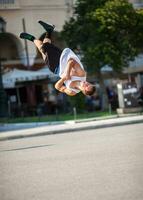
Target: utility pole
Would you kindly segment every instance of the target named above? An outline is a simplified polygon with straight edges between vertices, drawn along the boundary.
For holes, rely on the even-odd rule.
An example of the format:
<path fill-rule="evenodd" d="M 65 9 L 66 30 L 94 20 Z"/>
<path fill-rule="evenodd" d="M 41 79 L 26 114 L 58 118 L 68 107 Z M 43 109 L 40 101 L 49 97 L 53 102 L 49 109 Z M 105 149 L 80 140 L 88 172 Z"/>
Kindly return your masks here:
<path fill-rule="evenodd" d="M 30 68 L 29 57 L 28 49 L 27 40 L 26 39 L 24 40 L 25 46 L 26 56 L 27 64 L 28 70 Z M 23 32 L 27 32 L 26 31 L 25 19 L 23 17 L 22 22 L 23 28 Z"/>
<path fill-rule="evenodd" d="M 32 85 L 28 85 L 26 88 L 27 92 L 27 100 L 28 104 L 32 106 L 36 104 L 35 99 L 35 87 L 32 83 Z M 29 57 L 28 46 L 26 38 L 24 41 L 25 43 L 25 50 L 26 54 L 27 66 L 28 70 L 30 70 L 30 66 Z M 24 17 L 22 20 L 23 30 L 23 32 L 27 32 L 26 29 L 26 25 Z"/>

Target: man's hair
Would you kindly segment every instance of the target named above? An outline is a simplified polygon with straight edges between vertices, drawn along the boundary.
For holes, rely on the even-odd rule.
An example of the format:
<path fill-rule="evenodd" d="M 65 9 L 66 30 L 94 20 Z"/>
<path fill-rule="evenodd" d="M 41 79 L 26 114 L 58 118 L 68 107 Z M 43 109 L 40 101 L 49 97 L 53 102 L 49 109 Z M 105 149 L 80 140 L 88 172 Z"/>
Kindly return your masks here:
<path fill-rule="evenodd" d="M 96 90 L 96 87 L 94 86 L 92 86 L 90 91 L 85 91 L 84 93 L 85 95 L 89 95 L 89 96 L 93 95 Z"/>

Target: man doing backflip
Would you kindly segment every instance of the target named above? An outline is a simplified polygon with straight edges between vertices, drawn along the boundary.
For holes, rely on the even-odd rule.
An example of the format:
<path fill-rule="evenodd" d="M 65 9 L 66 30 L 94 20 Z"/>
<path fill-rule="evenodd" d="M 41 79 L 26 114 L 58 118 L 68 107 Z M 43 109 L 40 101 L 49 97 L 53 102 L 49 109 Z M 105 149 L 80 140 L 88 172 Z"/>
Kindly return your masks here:
<path fill-rule="evenodd" d="M 73 96 L 80 92 L 80 91 L 85 95 L 92 95 L 95 91 L 96 90 L 95 86 L 90 83 L 86 81 L 86 73 L 84 69 L 82 64 L 79 59 L 71 49 L 67 48 L 66 47 L 63 51 L 51 43 L 51 35 L 55 27 L 54 25 L 45 23 L 46 22 L 40 21 L 39 20 L 40 25 L 46 30 L 46 34 L 44 40 L 42 41 L 37 39 L 32 35 L 24 32 L 20 34 L 20 38 L 29 40 L 33 42 L 39 50 L 45 62 L 48 66 L 50 70 L 54 73 L 59 75 L 60 79 L 56 82 L 55 87 L 58 91 L 65 93 L 68 95 Z"/>

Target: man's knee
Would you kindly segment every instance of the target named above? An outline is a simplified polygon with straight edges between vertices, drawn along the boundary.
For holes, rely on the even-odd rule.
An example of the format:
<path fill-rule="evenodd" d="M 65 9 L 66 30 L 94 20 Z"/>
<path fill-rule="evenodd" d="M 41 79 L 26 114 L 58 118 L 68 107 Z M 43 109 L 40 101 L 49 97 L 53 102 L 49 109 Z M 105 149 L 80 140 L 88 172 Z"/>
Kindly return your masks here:
<path fill-rule="evenodd" d="M 43 43 L 50 43 L 51 45 L 51 39 L 49 38 L 44 38 Z"/>

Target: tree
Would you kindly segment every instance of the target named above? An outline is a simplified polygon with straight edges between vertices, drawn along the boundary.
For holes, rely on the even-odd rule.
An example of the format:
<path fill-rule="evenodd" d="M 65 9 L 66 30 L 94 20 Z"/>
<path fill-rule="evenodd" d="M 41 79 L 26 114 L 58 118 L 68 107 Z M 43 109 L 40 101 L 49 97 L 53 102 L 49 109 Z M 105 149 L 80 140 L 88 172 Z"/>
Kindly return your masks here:
<path fill-rule="evenodd" d="M 129 61 L 133 60 L 138 54 L 141 49 L 141 43 L 143 40 L 143 32 L 142 13 L 135 10 L 132 5 L 126 0 L 78 0 L 75 9 L 75 16 L 71 18 L 69 22 L 66 22 L 62 33 L 69 46 L 74 49 L 78 44 L 82 51 L 83 55 L 83 59 L 84 63 L 88 66 L 87 69 L 89 73 L 95 73 L 99 80 L 101 88 L 105 90 L 103 83 L 103 79 L 101 73 L 101 68 L 106 65 L 110 66 L 115 70 L 113 71 L 121 72 L 123 68 L 128 66 Z"/>

